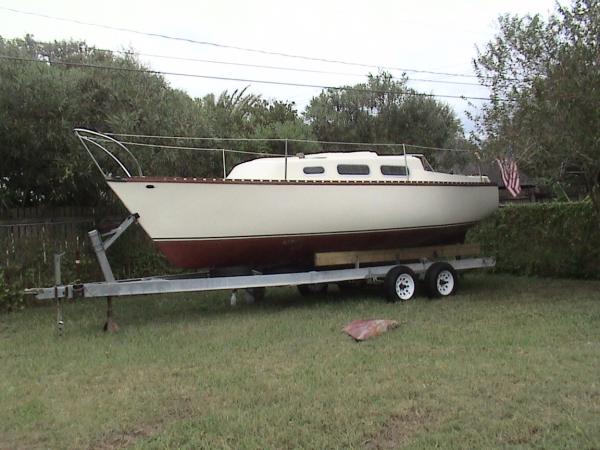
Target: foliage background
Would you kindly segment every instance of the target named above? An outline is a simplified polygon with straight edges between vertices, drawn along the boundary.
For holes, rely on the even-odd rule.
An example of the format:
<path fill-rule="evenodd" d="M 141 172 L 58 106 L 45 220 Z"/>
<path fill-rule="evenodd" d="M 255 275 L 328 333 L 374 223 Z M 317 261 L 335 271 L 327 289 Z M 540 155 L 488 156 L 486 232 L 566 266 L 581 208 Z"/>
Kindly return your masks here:
<path fill-rule="evenodd" d="M 600 229 L 594 208 L 590 201 L 580 202 L 560 202 L 519 205 L 511 205 L 500 208 L 496 213 L 468 233 L 468 240 L 481 243 L 484 254 L 494 256 L 497 261 L 496 271 L 524 275 L 583 278 L 600 278 Z"/>
<path fill-rule="evenodd" d="M 171 87 L 161 75 L 151 72 L 139 62 L 134 53 L 117 54 L 74 41 L 39 42 L 29 35 L 22 39 L 0 40 L 0 54 L 34 61 L 1 61 L 0 66 L 0 184 L 0 208 L 39 205 L 95 206 L 112 200 L 104 182 L 71 130 L 76 127 L 106 132 L 145 135 L 266 139 L 276 138 L 394 143 L 401 142 L 446 147 L 465 141 L 462 126 L 449 106 L 430 98 L 420 97 L 406 86 L 406 79 L 395 80 L 388 74 L 369 75 L 367 84 L 343 87 L 340 91 L 327 91 L 313 99 L 305 116 L 300 115 L 293 102 L 264 99 L 257 95 L 247 94 L 244 89 L 196 98 Z M 197 151 L 177 151 L 128 145 L 140 162 L 145 174 L 179 176 L 222 176 L 221 153 Z M 166 145 L 222 148 L 283 154 L 282 142 L 249 141 L 245 142 L 197 141 L 171 139 L 159 141 Z M 319 150 L 319 146 L 295 143 L 288 149 L 290 154 Z M 228 155 L 228 168 L 244 159 L 241 155 Z M 101 66 L 105 68 L 66 66 L 58 62 Z M 370 88 L 370 94 L 357 94 L 356 89 Z M 157 144 L 151 139 L 138 139 L 143 144 Z M 330 146 L 327 151 L 341 150 Z"/>
<path fill-rule="evenodd" d="M 600 3 L 596 0 L 575 0 L 568 6 L 557 3 L 556 12 L 545 19 L 539 15 L 512 16 L 504 15 L 499 17 L 497 35 L 478 51 L 478 56 L 472 63 L 481 84 L 489 86 L 492 99 L 484 105 L 475 117 L 476 129 L 472 136 L 482 148 L 482 154 L 489 159 L 508 157 L 517 161 L 520 167 L 537 177 L 567 185 L 567 190 L 584 193 L 592 199 L 596 209 L 600 214 L 600 140 L 597 135 L 600 121 Z"/>

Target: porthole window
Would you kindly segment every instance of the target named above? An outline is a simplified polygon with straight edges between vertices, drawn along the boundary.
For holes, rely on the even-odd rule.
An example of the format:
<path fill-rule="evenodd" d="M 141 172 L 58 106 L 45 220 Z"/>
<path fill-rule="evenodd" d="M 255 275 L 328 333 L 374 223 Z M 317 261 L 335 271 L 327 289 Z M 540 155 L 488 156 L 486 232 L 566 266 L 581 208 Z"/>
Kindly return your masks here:
<path fill-rule="evenodd" d="M 323 174 L 324 172 L 325 171 L 323 167 L 319 166 L 306 166 L 308 167 L 304 167 L 303 170 L 304 174 Z"/>
<path fill-rule="evenodd" d="M 407 176 L 408 172 L 406 166 L 385 165 L 381 165 L 381 172 L 383 175 L 398 176 Z"/>
<path fill-rule="evenodd" d="M 338 174 L 343 175 L 369 175 L 370 170 L 368 165 L 350 164 L 341 164 L 337 166 Z"/>

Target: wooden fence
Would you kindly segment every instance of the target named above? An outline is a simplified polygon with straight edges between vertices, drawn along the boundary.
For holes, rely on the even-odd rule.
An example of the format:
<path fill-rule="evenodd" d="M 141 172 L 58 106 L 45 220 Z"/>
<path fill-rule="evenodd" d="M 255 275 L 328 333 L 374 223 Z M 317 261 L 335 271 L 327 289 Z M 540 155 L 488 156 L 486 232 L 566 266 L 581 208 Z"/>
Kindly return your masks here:
<path fill-rule="evenodd" d="M 36 273 L 38 279 L 40 272 L 44 274 L 52 272 L 52 257 L 55 252 L 66 252 L 71 259 L 79 259 L 79 253 L 89 253 L 88 231 L 98 227 L 99 223 L 107 220 L 99 217 L 107 217 L 108 213 L 93 208 L 71 207 L 57 207 L 51 208 L 34 207 L 5 210 L 0 212 L 0 268 L 13 274 L 21 276 L 26 273 Z M 112 213 L 113 218 L 117 213 Z"/>
<path fill-rule="evenodd" d="M 63 280 L 96 280 L 101 276 L 88 236 L 88 231 L 95 229 L 104 232 L 116 227 L 127 214 L 122 206 L 101 209 L 72 207 L 48 208 L 23 208 L 0 211 L 0 275 L 10 282 L 27 287 L 46 285 L 53 282 L 53 255 L 60 252 L 65 254 L 62 260 Z M 118 270 L 122 277 L 145 276 L 153 270 L 163 270 L 162 261 L 157 255 L 155 248 L 144 233 L 137 227 L 128 232 L 128 240 L 117 243 L 110 251 L 116 265 L 112 268 Z"/>
<path fill-rule="evenodd" d="M 82 226 L 94 228 L 96 212 L 93 208 L 64 207 L 56 208 L 38 208 L 34 207 L 13 209 L 3 212 L 0 216 L 0 239 L 9 237 L 13 241 L 18 242 L 34 240 L 47 237 L 70 239 L 80 235 Z"/>
<path fill-rule="evenodd" d="M 53 253 L 69 251 L 74 255 L 84 251 L 87 244 L 85 239 L 87 231 L 95 227 L 94 211 L 89 208 L 66 208 L 21 208 L 2 211 L 0 215 L 0 267 L 4 272 L 5 278 L 9 278 L 13 281 L 20 280 L 19 284 L 30 285 L 49 281 L 52 273 Z"/>

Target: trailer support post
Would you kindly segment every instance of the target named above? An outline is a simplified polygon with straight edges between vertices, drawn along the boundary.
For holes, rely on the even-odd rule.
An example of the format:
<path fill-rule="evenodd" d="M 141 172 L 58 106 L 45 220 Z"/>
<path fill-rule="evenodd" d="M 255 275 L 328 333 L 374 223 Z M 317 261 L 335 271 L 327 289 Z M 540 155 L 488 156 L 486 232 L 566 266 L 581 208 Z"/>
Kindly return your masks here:
<path fill-rule="evenodd" d="M 95 253 L 104 277 L 106 281 L 114 283 L 115 279 L 106 254 L 106 250 L 103 242 L 98 231 L 96 230 L 91 230 L 88 234 L 92 244 L 93 249 Z"/>
<path fill-rule="evenodd" d="M 139 215 L 136 213 L 129 216 L 116 228 L 103 235 L 109 237 L 105 240 L 103 240 L 98 230 L 94 229 L 88 233 L 93 248 L 96 255 L 104 277 L 106 282 L 115 282 L 115 278 L 106 254 L 106 250 L 124 233 L 129 226 L 136 222 Z M 113 333 L 118 331 L 119 327 L 113 319 L 112 297 L 107 295 L 107 312 L 106 321 L 102 330 Z"/>

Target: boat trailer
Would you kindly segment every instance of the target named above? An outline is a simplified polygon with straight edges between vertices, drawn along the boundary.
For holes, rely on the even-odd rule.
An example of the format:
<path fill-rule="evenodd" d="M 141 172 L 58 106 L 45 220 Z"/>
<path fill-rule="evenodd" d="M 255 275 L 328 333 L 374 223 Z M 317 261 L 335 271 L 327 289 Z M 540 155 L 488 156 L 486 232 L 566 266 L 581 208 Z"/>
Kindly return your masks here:
<path fill-rule="evenodd" d="M 106 254 L 107 249 L 138 219 L 139 214 L 131 214 L 117 227 L 102 235 L 95 229 L 88 233 L 105 281 L 74 284 L 62 284 L 60 267 L 61 253 L 54 256 L 55 287 L 25 289 L 25 294 L 33 295 L 39 300 L 52 300 L 56 302 L 57 314 L 57 326 L 60 335 L 64 329 L 61 299 L 93 298 L 105 297 L 107 301 L 107 315 L 103 330 L 113 332 L 119 329 L 113 318 L 112 298 L 122 296 L 227 290 L 232 291 L 232 304 L 234 304 L 237 290 L 246 290 L 251 295 L 260 295 L 260 290 L 269 287 L 293 286 L 306 287 L 355 281 L 383 281 L 388 299 L 392 301 L 407 301 L 415 295 L 417 279 L 424 281 L 431 296 L 443 297 L 454 293 L 457 281 L 456 273 L 469 270 L 495 267 L 495 259 L 488 257 L 463 257 L 464 251 L 473 253 L 473 246 L 463 245 L 436 247 L 435 251 L 414 249 L 393 251 L 359 252 L 335 252 L 314 255 L 317 268 L 319 261 L 326 261 L 330 266 L 324 269 L 288 273 L 243 275 L 214 277 L 207 273 L 194 273 L 182 275 L 168 275 L 116 280 Z M 371 263 L 373 258 L 386 259 L 385 263 L 361 267 L 361 263 Z M 336 260 L 346 268 L 335 268 Z M 419 251 L 423 257 L 417 258 L 415 251 Z M 309 291 L 300 289 L 302 294 Z"/>

